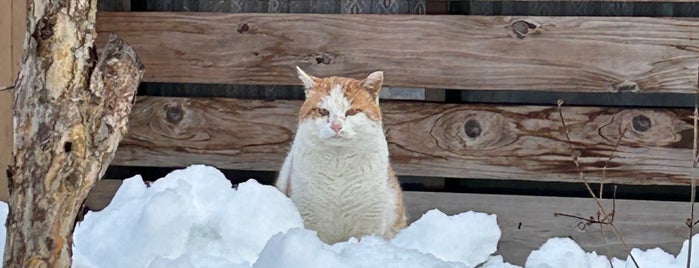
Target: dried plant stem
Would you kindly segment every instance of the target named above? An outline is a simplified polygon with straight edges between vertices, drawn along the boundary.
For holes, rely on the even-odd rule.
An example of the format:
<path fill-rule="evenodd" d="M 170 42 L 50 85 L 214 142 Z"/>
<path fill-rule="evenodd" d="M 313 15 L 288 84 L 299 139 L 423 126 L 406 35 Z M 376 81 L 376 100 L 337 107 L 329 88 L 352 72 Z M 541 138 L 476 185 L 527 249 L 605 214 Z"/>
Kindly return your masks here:
<path fill-rule="evenodd" d="M 611 226 L 612 230 L 616 237 L 622 244 L 627 252 L 629 252 L 629 256 L 632 260 L 636 268 L 640 268 L 634 256 L 631 254 L 630 249 L 618 230 L 613 221 L 615 212 L 615 200 L 613 200 L 613 204 L 612 213 L 607 213 L 605 208 L 598 197 L 593 190 L 590 183 L 584 175 L 584 172 L 578 160 L 580 153 L 573 146 L 562 111 L 563 100 L 558 100 L 557 104 L 559 115 L 563 128 L 566 139 L 570 149 L 573 162 L 578 170 L 579 174 L 579 178 L 583 181 L 586 188 L 591 197 L 594 199 L 602 215 L 605 215 L 600 219 L 596 220 L 588 219 L 584 219 L 589 224 L 595 224 L 593 223 L 605 224 Z M 620 142 L 621 138 L 626 131 L 624 130 L 616 144 L 614 150 L 616 150 Z M 613 152 L 609 157 L 608 162 L 613 158 Z M 566 216 L 570 216 L 570 215 L 558 213 L 558 215 Z M 573 217 L 576 218 L 585 218 L 579 217 Z M 600 197 L 601 195 L 601 189 L 600 191 Z"/>
<path fill-rule="evenodd" d="M 695 104 L 693 116 L 693 129 L 694 133 L 693 140 L 693 148 L 692 153 L 693 163 L 692 174 L 690 183 L 690 217 L 688 220 L 689 233 L 688 242 L 688 252 L 686 267 L 690 268 L 691 263 L 692 249 L 693 245 L 692 241 L 694 224 L 694 207 L 696 199 L 696 170 L 698 161 L 697 160 L 697 155 L 698 127 L 699 112 L 698 103 L 699 103 L 698 99 L 699 95 L 695 93 Z"/>
<path fill-rule="evenodd" d="M 628 128 L 623 128 L 625 129 L 619 131 L 620 134 L 614 146 L 614 147 L 604 165 L 602 168 L 602 175 L 600 181 L 599 194 L 599 198 L 603 200 L 603 195 L 604 185 L 606 177 L 606 172 L 609 164 L 614 157 L 615 152 L 617 152 L 619 146 L 622 139 L 625 135 Z M 600 223 L 600 232 L 601 238 L 605 246 L 605 249 L 608 256 L 610 251 L 609 246 L 606 235 L 605 225 Z M 613 199 L 613 209 L 612 213 L 616 212 L 615 211 L 616 191 L 616 186 L 614 186 Z M 621 126 L 618 127 L 621 128 Z M 611 259 L 610 262 L 611 265 Z"/>

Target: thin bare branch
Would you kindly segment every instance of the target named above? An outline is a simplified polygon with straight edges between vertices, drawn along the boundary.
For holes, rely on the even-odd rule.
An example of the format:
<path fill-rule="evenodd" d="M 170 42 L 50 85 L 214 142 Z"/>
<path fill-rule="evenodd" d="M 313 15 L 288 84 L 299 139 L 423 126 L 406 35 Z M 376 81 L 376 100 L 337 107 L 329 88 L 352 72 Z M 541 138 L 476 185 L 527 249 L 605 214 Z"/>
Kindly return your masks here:
<path fill-rule="evenodd" d="M 613 203 L 612 213 L 607 213 L 600 199 L 594 192 L 588 180 L 585 178 L 583 169 L 578 160 L 579 158 L 580 152 L 574 149 L 561 108 L 565 101 L 559 99 L 557 102 L 558 111 L 568 145 L 571 151 L 572 160 L 578 170 L 579 175 L 590 195 L 595 201 L 599 209 L 598 214 L 598 219 L 590 218 L 591 219 L 586 219 L 588 223 L 593 224 L 595 223 L 604 224 L 611 226 L 613 232 L 617 238 L 622 244 L 627 252 L 629 252 L 629 256 L 632 260 L 636 268 L 640 268 L 637 261 L 631 252 L 631 251 L 627 244 L 614 224 L 613 220 L 615 212 L 615 200 Z M 617 146 L 622 137 L 626 130 L 625 129 L 617 142 Z M 561 216 L 568 216 L 568 214 L 557 214 Z M 600 219 L 601 215 L 605 215 L 603 219 Z M 613 156 L 613 152 L 609 159 Z M 606 220 L 608 216 L 610 220 Z"/>
<path fill-rule="evenodd" d="M 690 188 L 690 218 L 688 219 L 688 223 L 694 222 L 694 209 L 696 198 L 696 174 L 697 164 L 699 161 L 697 151 L 697 143 L 699 135 L 698 118 L 699 120 L 699 91 L 694 95 L 695 105 L 694 104 L 693 122 L 693 148 L 692 152 L 693 164 Z M 696 223 L 692 224 L 689 224 L 688 253 L 686 267 L 689 268 L 691 267 L 691 258 L 693 245 L 692 238 L 694 234 L 693 228 Z M 699 84 L 698 86 L 698 91 L 699 89 Z"/>

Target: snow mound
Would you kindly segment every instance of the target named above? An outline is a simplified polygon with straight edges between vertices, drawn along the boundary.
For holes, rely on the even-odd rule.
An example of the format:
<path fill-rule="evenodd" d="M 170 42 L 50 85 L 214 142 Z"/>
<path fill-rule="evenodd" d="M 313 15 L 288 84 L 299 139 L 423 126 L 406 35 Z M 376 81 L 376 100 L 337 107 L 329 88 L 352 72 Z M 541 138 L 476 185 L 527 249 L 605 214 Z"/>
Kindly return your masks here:
<path fill-rule="evenodd" d="M 237 267 L 375 267 L 378 262 L 384 267 L 473 267 L 486 261 L 496 248 L 500 235 L 495 216 L 471 211 L 450 217 L 437 210 L 430 211 L 419 220 L 401 232 L 392 241 L 370 236 L 330 245 L 321 242 L 314 231 L 303 229 L 303 222 L 293 203 L 274 187 L 261 185 L 252 179 L 233 189 L 222 173 L 215 168 L 198 165 L 173 172 L 147 187 L 140 176 L 126 179 L 109 206 L 100 212 L 89 212 L 74 233 L 74 267 Z M 506 264 L 495 258 L 491 265 Z"/>
<path fill-rule="evenodd" d="M 240 184 L 236 191 L 222 173 L 215 168 L 203 166 L 192 166 L 186 169 L 175 171 L 147 187 L 140 176 L 126 179 L 109 206 L 99 212 L 88 213 L 76 229 L 74 236 L 74 267 L 144 267 L 156 258 L 156 267 L 167 260 L 201 258 L 225 260 L 232 264 L 251 265 L 270 237 L 291 228 L 303 227 L 303 222 L 292 202 L 273 187 L 261 185 L 253 180 Z M 195 265 L 192 267 L 204 267 L 209 265 Z"/>
<path fill-rule="evenodd" d="M 631 254 L 638 263 L 639 267 L 648 268 L 687 268 L 688 240 L 685 240 L 679 254 L 676 257 L 666 252 L 659 248 L 655 248 L 647 250 L 641 250 L 636 248 L 632 249 Z M 693 246 L 691 259 L 692 259 L 690 268 L 699 268 L 699 251 L 697 248 L 699 244 L 699 234 L 693 236 L 692 240 Z M 625 260 L 620 260 L 616 258 L 612 259 L 613 268 L 635 268 L 636 266 L 630 256 Z"/>
<path fill-rule="evenodd" d="M 437 209 L 428 212 L 389 241 L 373 236 L 369 236 L 329 245 L 319 240 L 315 232 L 303 228 L 303 222 L 292 202 L 274 187 L 261 185 L 253 180 L 240 184 L 235 190 L 219 170 L 205 166 L 193 166 L 171 173 L 147 187 L 140 176 L 126 179 L 109 206 L 100 212 L 89 212 L 74 232 L 73 267 L 85 267 L 214 268 L 218 267 L 237 268 L 316 267 L 359 268 L 370 267 L 461 268 L 470 267 L 493 268 L 514 268 L 519 267 L 505 262 L 501 256 L 493 256 L 501 234 L 495 216 L 470 211 L 449 217 Z M 608 259 L 593 252 L 587 253 L 570 238 L 551 238 L 537 250 L 532 252 L 526 262 L 525 268 L 629 268 L 636 267 L 631 260 Z M 685 241 L 682 249 L 676 257 L 658 248 L 646 250 L 633 249 L 632 254 L 642 268 L 685 268 L 689 243 Z M 699 268 L 699 247 L 695 246 L 692 252 L 692 268 Z M 0 201 L 0 220 L 6 221 L 8 210 L 7 204 Z M 4 247 L 6 230 L 4 224 L 0 230 L 0 248 Z M 695 235 L 692 242 L 699 246 L 699 235 Z"/>
<path fill-rule="evenodd" d="M 328 245 L 319 240 L 315 232 L 304 229 L 296 229 L 273 237 L 262 252 L 258 261 L 253 267 L 257 268 L 286 267 L 292 268 L 317 267 L 358 267 L 367 268 L 380 266 L 389 268 L 458 267 L 473 267 L 486 261 L 495 250 L 500 236 L 500 231 L 495 220 L 495 216 L 472 212 L 468 212 L 453 216 L 448 216 L 438 210 L 431 210 L 420 219 L 402 231 L 391 242 L 378 237 L 369 236 L 332 245 Z M 493 268 L 497 267 L 510 268 L 501 259 L 498 267 L 497 259 L 491 264 Z"/>
<path fill-rule="evenodd" d="M 400 232 L 393 240 L 394 244 L 404 248 L 415 249 L 421 252 L 429 253 L 443 260 L 460 262 L 472 267 L 487 261 L 488 257 L 497 250 L 497 245 L 501 232 L 497 224 L 496 215 L 489 215 L 471 211 L 452 216 L 448 216 L 438 210 L 430 210 L 418 220 Z"/>
<path fill-rule="evenodd" d="M 594 251 L 586 253 L 576 242 L 568 238 L 551 238 L 538 249 L 532 252 L 527 259 L 524 267 L 531 268 L 611 268 L 609 260 L 604 256 L 597 255 Z"/>

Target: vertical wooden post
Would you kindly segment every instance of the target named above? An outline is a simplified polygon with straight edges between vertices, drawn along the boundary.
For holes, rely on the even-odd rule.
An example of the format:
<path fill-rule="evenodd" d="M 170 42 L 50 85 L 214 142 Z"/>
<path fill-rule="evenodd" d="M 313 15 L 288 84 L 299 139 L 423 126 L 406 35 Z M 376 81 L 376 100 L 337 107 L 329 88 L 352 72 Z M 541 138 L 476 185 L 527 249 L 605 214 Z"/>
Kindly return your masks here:
<path fill-rule="evenodd" d="M 14 131 L 13 165 L 9 171 L 10 211 L 8 218 L 4 267 L 71 267 L 72 234 L 79 209 L 94 183 L 103 176 L 125 132 L 134 97 L 143 72 L 143 67 L 131 48 L 113 35 L 98 57 L 94 47 L 97 0 L 34 0 L 31 5 L 19 77 L 15 86 L 13 111 Z"/>

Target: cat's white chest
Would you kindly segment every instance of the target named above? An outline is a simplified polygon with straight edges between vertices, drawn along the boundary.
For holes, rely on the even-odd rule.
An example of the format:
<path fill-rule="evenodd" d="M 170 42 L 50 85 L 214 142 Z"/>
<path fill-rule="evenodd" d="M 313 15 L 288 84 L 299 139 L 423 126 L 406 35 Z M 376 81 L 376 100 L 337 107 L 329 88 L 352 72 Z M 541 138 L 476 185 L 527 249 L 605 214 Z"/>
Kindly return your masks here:
<path fill-rule="evenodd" d="M 383 235 L 389 231 L 397 216 L 395 212 L 397 193 L 389 185 L 387 144 L 382 132 L 352 140 L 352 146 L 321 146 L 311 137 L 304 137 L 303 125 L 299 127 L 299 132 L 288 158 L 290 162 L 290 195 L 303 217 L 307 228 L 318 231 L 319 236 L 326 242 L 344 241 L 351 237 L 358 237 L 371 234 Z"/>

